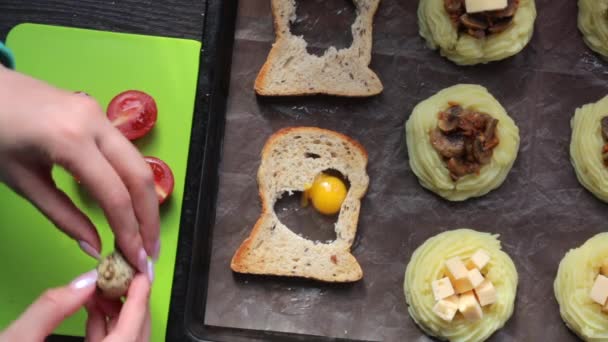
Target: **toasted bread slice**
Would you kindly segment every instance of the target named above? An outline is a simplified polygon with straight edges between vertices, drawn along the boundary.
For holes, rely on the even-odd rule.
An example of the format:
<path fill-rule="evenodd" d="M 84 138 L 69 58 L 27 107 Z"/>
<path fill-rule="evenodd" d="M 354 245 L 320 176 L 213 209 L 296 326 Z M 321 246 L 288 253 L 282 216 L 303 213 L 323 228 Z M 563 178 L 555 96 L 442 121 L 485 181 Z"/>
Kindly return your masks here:
<path fill-rule="evenodd" d="M 272 9 L 276 39 L 270 52 L 266 62 L 259 73 L 254 87 L 257 94 L 268 96 L 286 96 L 323 94 L 353 97 L 363 97 L 379 94 L 383 89 L 382 83 L 376 74 L 368 67 L 371 62 L 373 17 L 379 5 L 380 0 L 353 0 L 356 7 L 357 16 L 351 28 L 353 39 L 352 45 L 348 48 L 338 50 L 332 46 L 320 57 L 309 54 L 306 49 L 307 43 L 302 37 L 293 35 L 290 30 L 290 23 L 296 19 L 296 5 L 295 0 L 272 0 Z"/>
<path fill-rule="evenodd" d="M 369 179 L 366 172 L 367 152 L 359 143 L 344 135 L 328 130 L 311 127 L 294 127 L 280 130 L 269 138 L 263 149 L 257 177 L 262 205 L 262 213 L 249 236 L 241 245 L 232 258 L 231 267 L 233 271 L 243 273 L 288 276 L 310 278 L 328 282 L 353 282 L 362 278 L 362 269 L 350 251 L 356 233 L 361 200 L 367 190 Z M 320 173 L 331 169 L 338 171 L 349 181 L 350 187 L 340 210 L 335 227 L 337 239 L 330 243 L 315 242 L 297 235 L 281 222 L 274 211 L 274 205 L 283 194 L 306 190 Z"/>

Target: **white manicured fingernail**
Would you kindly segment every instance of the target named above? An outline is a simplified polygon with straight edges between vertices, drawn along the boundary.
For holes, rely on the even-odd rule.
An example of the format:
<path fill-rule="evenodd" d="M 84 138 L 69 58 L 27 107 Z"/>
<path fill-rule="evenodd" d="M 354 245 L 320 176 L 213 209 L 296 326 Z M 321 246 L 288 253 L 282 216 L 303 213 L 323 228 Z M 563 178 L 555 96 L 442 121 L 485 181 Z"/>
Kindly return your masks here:
<path fill-rule="evenodd" d="M 71 287 L 78 290 L 81 289 L 87 288 L 96 284 L 98 276 L 97 270 L 92 270 L 80 276 L 73 280 L 70 284 Z"/>
<path fill-rule="evenodd" d="M 142 273 L 147 274 L 148 268 L 148 257 L 144 249 L 142 248 L 141 248 L 138 253 L 138 269 L 140 273 Z"/>
<path fill-rule="evenodd" d="M 158 240 L 157 240 L 154 246 L 153 250 L 152 257 L 154 261 L 157 261 L 159 257 L 161 245 L 160 239 Z"/>
<path fill-rule="evenodd" d="M 92 257 L 98 260 L 99 258 L 100 260 L 100 255 L 98 251 L 94 249 L 91 245 L 84 241 L 80 240 L 78 243 L 79 247 L 87 254 Z"/>
<path fill-rule="evenodd" d="M 150 282 L 152 284 L 154 280 L 155 275 L 154 272 L 154 266 L 152 262 L 153 261 L 148 261 L 147 270 L 147 275 Z"/>

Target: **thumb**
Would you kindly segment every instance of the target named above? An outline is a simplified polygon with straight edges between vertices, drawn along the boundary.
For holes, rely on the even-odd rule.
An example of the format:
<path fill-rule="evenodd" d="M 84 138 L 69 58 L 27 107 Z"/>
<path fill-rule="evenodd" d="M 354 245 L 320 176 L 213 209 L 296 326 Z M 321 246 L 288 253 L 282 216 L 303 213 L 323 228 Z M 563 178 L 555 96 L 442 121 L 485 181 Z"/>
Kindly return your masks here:
<path fill-rule="evenodd" d="M 61 287 L 48 290 L 37 299 L 5 332 L 8 341 L 40 341 L 45 339 L 63 320 L 72 315 L 88 301 L 95 291 L 97 278 L 97 271 L 93 270 L 82 275 L 73 280 L 68 286 Z"/>

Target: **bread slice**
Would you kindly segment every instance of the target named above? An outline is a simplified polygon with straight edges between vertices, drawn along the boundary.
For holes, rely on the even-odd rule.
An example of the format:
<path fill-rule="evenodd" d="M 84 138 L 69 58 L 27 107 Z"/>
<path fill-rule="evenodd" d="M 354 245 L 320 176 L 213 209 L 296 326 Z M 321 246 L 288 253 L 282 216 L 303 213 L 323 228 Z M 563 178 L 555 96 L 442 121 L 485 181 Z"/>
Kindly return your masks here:
<path fill-rule="evenodd" d="M 295 127 L 280 130 L 269 138 L 263 149 L 257 177 L 262 205 L 262 213 L 249 236 L 241 245 L 233 256 L 231 263 L 232 270 L 239 273 L 261 274 L 310 278 L 328 282 L 352 282 L 362 278 L 362 269 L 350 251 L 356 232 L 361 200 L 367 190 L 369 179 L 366 172 L 367 152 L 359 143 L 344 135 L 328 130 L 311 127 Z M 304 190 L 311 185 L 318 174 L 329 169 L 339 171 L 351 184 L 340 211 L 335 226 L 337 239 L 329 243 L 308 240 L 296 234 L 281 222 L 274 211 L 274 205 L 283 194 Z"/>
<path fill-rule="evenodd" d="M 332 46 L 320 57 L 309 54 L 306 49 L 307 43 L 302 37 L 293 35 L 290 30 L 290 23 L 296 20 L 296 5 L 295 0 L 272 0 L 272 9 L 276 39 L 270 52 L 266 62 L 259 73 L 254 86 L 256 94 L 270 96 L 283 96 L 323 94 L 354 97 L 363 97 L 379 94 L 383 89 L 382 83 L 376 74 L 368 67 L 371 62 L 373 17 L 379 5 L 380 0 L 353 0 L 356 7 L 357 16 L 351 28 L 353 39 L 352 45 L 348 48 L 338 50 Z"/>

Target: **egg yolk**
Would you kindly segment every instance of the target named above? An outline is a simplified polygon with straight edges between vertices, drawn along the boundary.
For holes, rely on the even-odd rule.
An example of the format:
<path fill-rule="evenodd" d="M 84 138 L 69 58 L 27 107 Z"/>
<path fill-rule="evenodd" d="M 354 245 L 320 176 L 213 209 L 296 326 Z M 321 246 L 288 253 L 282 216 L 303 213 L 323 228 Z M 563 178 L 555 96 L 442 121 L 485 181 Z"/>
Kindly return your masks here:
<path fill-rule="evenodd" d="M 340 178 L 325 174 L 321 174 L 316 177 L 311 187 L 305 191 L 304 195 L 305 199 L 310 199 L 314 208 L 321 213 L 327 215 L 333 215 L 339 212 L 343 202 L 346 197 L 347 191 L 345 184 Z"/>

